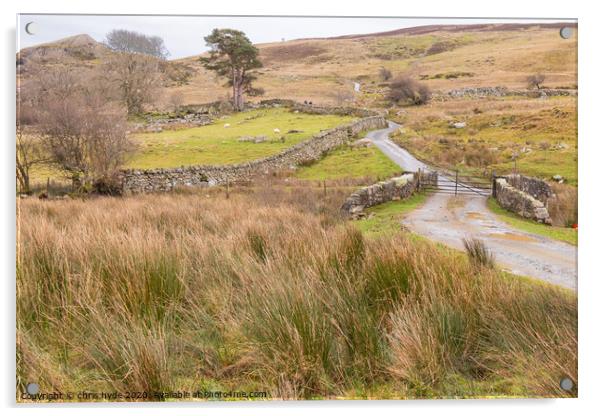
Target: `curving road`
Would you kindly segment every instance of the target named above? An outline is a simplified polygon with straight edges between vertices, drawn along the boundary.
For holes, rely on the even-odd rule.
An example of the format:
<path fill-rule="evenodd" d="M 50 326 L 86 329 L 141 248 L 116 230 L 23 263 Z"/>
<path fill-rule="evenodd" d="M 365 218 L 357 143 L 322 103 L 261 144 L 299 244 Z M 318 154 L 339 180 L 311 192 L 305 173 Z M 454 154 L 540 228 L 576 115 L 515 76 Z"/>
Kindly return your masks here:
<path fill-rule="evenodd" d="M 493 253 L 499 265 L 513 273 L 537 278 L 572 289 L 577 288 L 577 247 L 561 242 L 514 229 L 496 217 L 486 206 L 486 196 L 474 195 L 457 195 L 436 193 L 429 197 L 424 205 L 405 216 L 402 223 L 414 232 L 457 249 L 463 250 L 462 239 L 473 237 L 481 239 Z M 389 128 L 370 132 L 367 136 L 384 154 L 406 171 L 429 170 L 428 166 L 415 158 L 406 150 L 398 146 L 389 139 L 388 134 L 401 126 L 389 121 Z M 454 182 L 450 178 L 439 176 L 439 182 Z"/>

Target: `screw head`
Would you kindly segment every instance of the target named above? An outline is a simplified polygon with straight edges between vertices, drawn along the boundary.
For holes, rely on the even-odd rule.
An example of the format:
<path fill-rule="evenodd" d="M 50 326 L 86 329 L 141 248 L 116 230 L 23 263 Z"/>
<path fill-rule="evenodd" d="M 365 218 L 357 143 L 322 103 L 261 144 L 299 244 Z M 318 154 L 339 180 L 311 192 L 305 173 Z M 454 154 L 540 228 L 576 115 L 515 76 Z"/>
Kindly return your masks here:
<path fill-rule="evenodd" d="M 566 377 L 565 377 L 561 379 L 560 384 L 561 389 L 565 390 L 566 391 L 570 391 L 572 390 L 574 385 L 572 380 L 570 378 Z"/>
<path fill-rule="evenodd" d="M 39 384 L 35 383 L 28 383 L 26 387 L 26 389 L 27 393 L 31 395 L 35 395 L 39 393 L 40 389 L 40 388 Z"/>
<path fill-rule="evenodd" d="M 560 36 L 564 39 L 568 39 L 572 36 L 573 32 L 573 29 L 569 27 L 564 27 L 560 29 Z"/>

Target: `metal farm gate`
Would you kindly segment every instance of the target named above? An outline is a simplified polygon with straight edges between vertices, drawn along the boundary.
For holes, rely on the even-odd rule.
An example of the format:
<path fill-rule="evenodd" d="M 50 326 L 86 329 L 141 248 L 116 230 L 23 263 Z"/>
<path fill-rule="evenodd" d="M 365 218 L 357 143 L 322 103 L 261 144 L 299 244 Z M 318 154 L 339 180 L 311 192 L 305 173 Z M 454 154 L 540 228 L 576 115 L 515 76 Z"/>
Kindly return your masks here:
<path fill-rule="evenodd" d="M 478 178 L 467 176 L 459 175 L 458 171 L 451 172 L 445 171 L 438 171 L 438 181 L 437 185 L 431 184 L 425 184 L 420 187 L 425 191 L 431 193 L 437 193 L 457 195 L 475 195 L 487 197 L 492 195 L 492 190 L 493 178 L 490 180 L 482 178 Z"/>

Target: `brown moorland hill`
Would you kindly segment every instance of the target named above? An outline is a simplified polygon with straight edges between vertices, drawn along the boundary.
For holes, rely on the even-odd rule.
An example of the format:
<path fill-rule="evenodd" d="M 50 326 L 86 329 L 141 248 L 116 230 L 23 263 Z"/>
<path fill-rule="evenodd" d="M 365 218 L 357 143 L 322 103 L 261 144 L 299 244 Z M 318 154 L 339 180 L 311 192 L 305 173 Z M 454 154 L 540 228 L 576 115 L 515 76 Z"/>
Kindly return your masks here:
<path fill-rule="evenodd" d="M 257 86 L 265 89 L 265 96 L 255 99 L 286 98 L 323 104 L 339 103 L 343 99 L 353 100 L 355 105 L 378 105 L 386 91 L 386 85 L 379 77 L 379 68 L 386 68 L 395 75 L 403 73 L 424 81 L 434 90 L 446 90 L 465 87 L 492 86 L 505 86 L 511 88 L 526 88 L 526 76 L 537 72 L 546 73 L 546 87 L 576 88 L 577 79 L 577 30 L 571 39 L 565 40 L 559 36 L 559 27 L 575 24 L 512 24 L 438 25 L 422 26 L 378 33 L 341 36 L 333 38 L 302 39 L 257 45 L 264 65 L 258 72 Z M 75 68 L 92 68 L 114 53 L 87 35 L 79 35 L 54 42 L 24 49 L 16 56 L 21 76 L 28 76 L 32 68 L 42 69 L 59 65 Z M 175 93 L 181 94 L 185 104 L 204 103 L 224 99 L 230 93 L 224 81 L 202 67 L 198 55 L 166 62 L 165 65 L 193 74 L 187 82 L 168 82 L 159 107 L 168 105 L 169 97 Z M 354 92 L 354 83 L 360 83 L 360 92 Z"/>
<path fill-rule="evenodd" d="M 405 73 L 416 78 L 422 78 L 433 90 L 446 90 L 465 87 L 502 85 L 511 88 L 526 88 L 526 76 L 536 72 L 546 73 L 546 86 L 575 88 L 577 80 L 577 36 L 564 41 L 559 35 L 560 24 L 544 24 L 530 25 L 505 24 L 497 25 L 430 26 L 404 29 L 376 34 L 354 35 L 335 38 L 304 39 L 257 45 L 265 67 L 258 71 L 257 85 L 266 91 L 264 98 L 288 98 L 298 100 L 310 100 L 316 103 L 333 104 L 343 96 L 353 96 L 357 105 L 373 105 L 384 93 L 387 86 L 379 79 L 378 70 L 383 67 L 391 70 L 393 74 Z M 189 103 L 212 101 L 224 97 L 228 92 L 223 82 L 204 70 L 195 56 L 181 59 L 197 71 L 189 84 L 177 88 Z M 354 82 L 360 83 L 360 93 L 353 93 Z"/>

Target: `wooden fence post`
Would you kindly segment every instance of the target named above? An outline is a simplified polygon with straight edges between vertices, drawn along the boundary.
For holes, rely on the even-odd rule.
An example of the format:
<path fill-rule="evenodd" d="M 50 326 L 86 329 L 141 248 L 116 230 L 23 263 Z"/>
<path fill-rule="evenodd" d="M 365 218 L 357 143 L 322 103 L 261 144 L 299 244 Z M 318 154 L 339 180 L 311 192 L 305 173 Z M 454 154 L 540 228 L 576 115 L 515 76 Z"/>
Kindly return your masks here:
<path fill-rule="evenodd" d="M 492 195 L 495 200 L 496 197 L 496 179 L 495 170 L 493 170 L 492 173 Z"/>
<path fill-rule="evenodd" d="M 455 175 L 455 196 L 457 196 L 458 186 L 458 170 L 456 170 Z"/>

